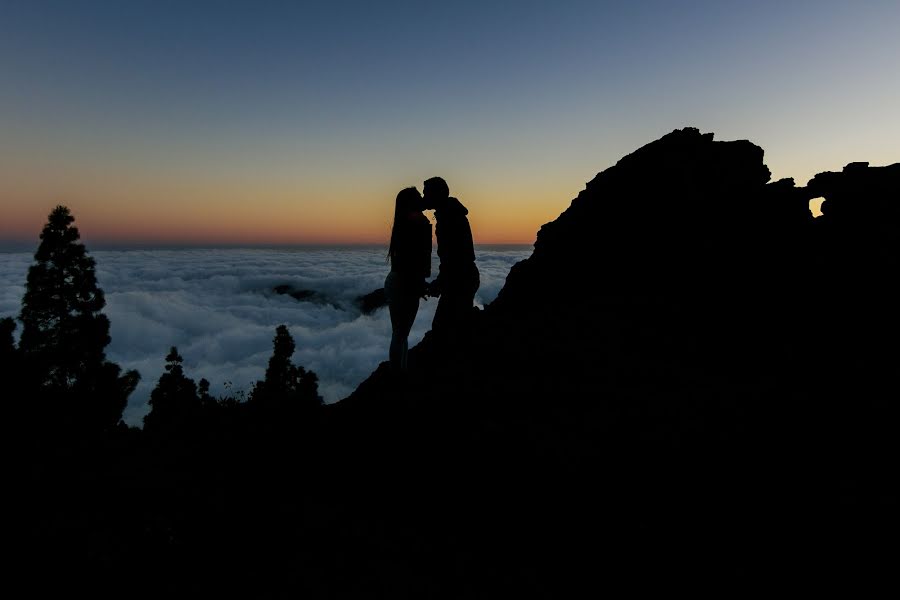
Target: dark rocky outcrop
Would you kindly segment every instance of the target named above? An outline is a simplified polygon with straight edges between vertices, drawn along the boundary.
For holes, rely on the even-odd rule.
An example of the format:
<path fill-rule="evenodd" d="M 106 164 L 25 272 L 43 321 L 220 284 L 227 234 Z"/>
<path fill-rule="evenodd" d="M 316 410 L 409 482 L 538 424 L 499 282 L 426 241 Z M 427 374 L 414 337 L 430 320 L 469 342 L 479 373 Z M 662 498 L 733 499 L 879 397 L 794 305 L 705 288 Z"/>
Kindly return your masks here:
<path fill-rule="evenodd" d="M 412 374 L 398 385 L 383 366 L 337 407 L 342 429 L 379 447 L 374 464 L 414 463 L 416 467 L 394 467 L 399 497 L 421 487 L 452 524 L 444 533 L 479 542 L 458 547 L 478 569 L 489 563 L 521 586 L 588 579 L 623 581 L 653 573 L 673 581 L 802 578 L 839 564 L 845 573 L 874 572 L 882 562 L 867 553 L 850 555 L 845 547 L 874 547 L 864 528 L 884 526 L 884 502 L 896 498 L 891 465 L 898 454 L 896 397 L 898 296 L 893 290 L 897 258 L 900 164 L 877 169 L 853 163 L 842 173 L 820 174 L 804 189 L 785 179 L 770 184 L 762 149 L 747 141 L 721 142 L 692 128 L 675 131 L 633 153 L 593 179 L 558 219 L 541 227 L 532 256 L 514 266 L 496 300 L 474 316 L 463 343 L 453 348 L 430 333 L 411 353 Z M 824 195 L 823 218 L 812 218 L 808 200 Z"/>
<path fill-rule="evenodd" d="M 321 293 L 313 290 L 303 289 L 297 289 L 288 284 L 280 284 L 271 288 L 275 294 L 282 295 L 287 295 L 299 301 L 305 301 L 317 304 L 334 304 L 328 297 Z"/>
<path fill-rule="evenodd" d="M 311 302 L 316 304 L 329 305 L 339 308 L 343 308 L 341 304 L 335 301 L 324 294 L 313 290 L 303 289 L 298 289 L 288 284 L 281 284 L 271 288 L 274 293 L 280 295 L 288 295 L 298 301 Z M 358 296 L 353 300 L 353 306 L 363 314 L 368 315 L 372 314 L 377 310 L 387 306 L 387 301 L 383 287 L 366 294 Z"/>
<path fill-rule="evenodd" d="M 355 303 L 362 313 L 368 315 L 373 313 L 380 308 L 387 307 L 387 299 L 385 293 L 384 288 L 379 288 L 379 289 L 364 295 L 359 296 L 355 299 Z"/>

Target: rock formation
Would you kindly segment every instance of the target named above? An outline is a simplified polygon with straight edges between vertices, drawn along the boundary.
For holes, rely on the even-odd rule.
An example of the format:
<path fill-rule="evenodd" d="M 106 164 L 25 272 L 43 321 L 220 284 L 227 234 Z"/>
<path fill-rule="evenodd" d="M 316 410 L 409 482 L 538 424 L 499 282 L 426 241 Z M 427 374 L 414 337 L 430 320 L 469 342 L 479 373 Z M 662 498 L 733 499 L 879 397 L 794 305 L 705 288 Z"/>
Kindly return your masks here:
<path fill-rule="evenodd" d="M 497 300 L 475 315 L 464 342 L 450 348 L 430 334 L 411 353 L 412 371 L 407 381 L 392 381 L 384 365 L 334 410 L 343 426 L 361 439 L 395 437 L 377 460 L 417 461 L 405 474 L 440 498 L 438 511 L 452 511 L 454 527 L 480 542 L 469 549 L 475 563 L 499 554 L 510 579 L 547 576 L 546 584 L 583 559 L 614 579 L 642 576 L 647 569 L 676 578 L 735 577 L 753 572 L 754 547 L 768 545 L 769 566 L 762 577 L 808 574 L 825 564 L 862 565 L 861 555 L 849 556 L 843 547 L 869 543 L 856 521 L 834 517 L 845 510 L 864 512 L 866 523 L 876 526 L 879 502 L 895 496 L 890 469 L 897 452 L 897 373 L 898 295 L 893 289 L 898 257 L 900 165 L 879 168 L 853 163 L 841 173 L 822 173 L 801 189 L 788 179 L 771 183 L 761 148 L 747 141 L 720 142 L 689 127 L 648 144 L 597 175 L 558 219 L 541 227 L 532 256 L 514 266 Z M 771 541 L 791 530 L 799 559 Z M 809 199 L 824 195 L 823 218 L 811 217 Z M 687 540 L 701 549 L 689 559 L 683 554 Z M 481 539 L 490 530 L 503 539 Z M 590 551 L 574 550 L 579 538 Z"/>

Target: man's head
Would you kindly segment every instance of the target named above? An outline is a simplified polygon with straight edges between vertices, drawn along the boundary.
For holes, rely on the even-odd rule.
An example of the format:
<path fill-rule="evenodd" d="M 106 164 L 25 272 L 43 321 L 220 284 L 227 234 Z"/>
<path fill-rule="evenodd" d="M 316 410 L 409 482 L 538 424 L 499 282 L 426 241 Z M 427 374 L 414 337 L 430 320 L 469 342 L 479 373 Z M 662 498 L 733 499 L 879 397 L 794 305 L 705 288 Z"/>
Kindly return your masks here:
<path fill-rule="evenodd" d="M 441 204 L 449 197 L 449 188 L 445 180 L 440 177 L 432 177 L 424 182 L 423 195 L 426 208 L 429 209 L 440 208 Z"/>

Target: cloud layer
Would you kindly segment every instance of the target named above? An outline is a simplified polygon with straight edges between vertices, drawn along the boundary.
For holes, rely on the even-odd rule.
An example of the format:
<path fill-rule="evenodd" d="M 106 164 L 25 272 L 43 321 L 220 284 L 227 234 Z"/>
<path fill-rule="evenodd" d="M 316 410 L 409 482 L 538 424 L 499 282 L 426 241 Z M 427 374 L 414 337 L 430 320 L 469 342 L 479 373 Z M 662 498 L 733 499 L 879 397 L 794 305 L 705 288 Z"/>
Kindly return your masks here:
<path fill-rule="evenodd" d="M 388 311 L 382 308 L 370 315 L 361 314 L 353 299 L 381 287 L 388 268 L 383 247 L 370 248 L 111 250 L 91 252 L 97 263 L 98 281 L 106 293 L 112 340 L 107 350 L 108 358 L 126 369 L 137 369 L 143 377 L 124 414 L 127 423 L 138 426 L 148 409 L 146 400 L 163 370 L 165 356 L 170 346 L 177 346 L 185 361 L 186 374 L 195 379 L 208 378 L 214 395 L 249 390 L 251 384 L 262 377 L 271 352 L 275 326 L 286 323 L 297 344 L 294 362 L 318 373 L 321 393 L 327 402 L 336 402 L 347 395 L 386 358 L 391 333 Z M 481 247 L 476 250 L 482 282 L 475 303 L 482 305 L 495 299 L 512 265 L 530 254 L 531 247 Z M 4 253 L 0 262 L 0 317 L 18 315 L 28 267 L 32 262 L 31 253 Z M 430 328 L 437 300 L 422 302 L 409 340 L 412 347 Z M 271 291 L 280 284 L 318 292 L 328 298 L 328 303 L 303 302 Z M 436 255 L 432 273 L 439 272 Z"/>

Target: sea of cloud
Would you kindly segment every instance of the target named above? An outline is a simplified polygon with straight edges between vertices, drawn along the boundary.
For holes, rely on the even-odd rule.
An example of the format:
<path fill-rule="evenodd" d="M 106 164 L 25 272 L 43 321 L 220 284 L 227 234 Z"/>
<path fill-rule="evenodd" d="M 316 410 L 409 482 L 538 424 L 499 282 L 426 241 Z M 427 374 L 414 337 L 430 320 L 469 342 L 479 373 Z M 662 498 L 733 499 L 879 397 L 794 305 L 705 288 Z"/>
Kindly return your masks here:
<path fill-rule="evenodd" d="M 214 396 L 250 391 L 252 383 L 262 378 L 271 353 L 275 327 L 285 323 L 297 343 L 293 361 L 318 373 L 321 393 L 327 403 L 343 399 L 387 357 L 391 328 L 386 307 L 368 315 L 362 314 L 354 299 L 382 287 L 387 270 L 384 247 L 355 248 L 102 250 L 90 252 L 96 261 L 98 281 L 106 294 L 112 341 L 107 350 L 107 357 L 125 369 L 138 369 L 142 378 L 125 411 L 125 422 L 140 426 L 151 392 L 163 370 L 164 358 L 171 346 L 178 346 L 188 377 L 209 379 Z M 478 246 L 476 253 L 482 282 L 475 303 L 482 306 L 496 297 L 512 265 L 530 255 L 531 247 Z M 32 253 L 11 252 L 0 254 L 0 317 L 18 315 Z M 429 329 L 438 300 L 423 300 L 409 339 L 410 347 L 419 342 Z M 317 292 L 319 301 L 302 301 L 272 292 L 279 284 Z M 436 255 L 432 274 L 439 272 Z"/>

